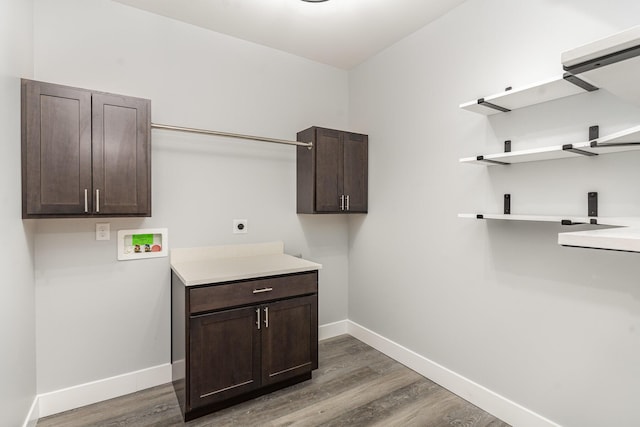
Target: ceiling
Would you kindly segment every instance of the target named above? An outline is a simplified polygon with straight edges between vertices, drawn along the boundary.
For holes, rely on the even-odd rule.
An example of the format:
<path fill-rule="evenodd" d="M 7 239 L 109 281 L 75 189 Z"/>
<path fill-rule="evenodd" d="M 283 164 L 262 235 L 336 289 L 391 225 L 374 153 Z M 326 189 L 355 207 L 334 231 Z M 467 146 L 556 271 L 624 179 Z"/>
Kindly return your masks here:
<path fill-rule="evenodd" d="M 347 70 L 357 65 L 461 4 L 465 0 L 333 0 L 317 3 L 296 0 L 113 0 L 120 3 L 252 42 L 267 46 L 313 60 Z"/>

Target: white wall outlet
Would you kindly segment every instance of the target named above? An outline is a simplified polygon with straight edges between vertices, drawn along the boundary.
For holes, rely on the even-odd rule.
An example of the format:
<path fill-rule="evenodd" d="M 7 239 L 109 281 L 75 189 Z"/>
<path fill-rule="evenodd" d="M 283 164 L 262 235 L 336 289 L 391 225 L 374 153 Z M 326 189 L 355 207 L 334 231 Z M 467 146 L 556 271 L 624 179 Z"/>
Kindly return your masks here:
<path fill-rule="evenodd" d="M 247 219 L 234 219 L 233 222 L 233 233 L 236 234 L 246 234 L 248 231 L 248 223 Z"/>
<path fill-rule="evenodd" d="M 96 223 L 96 240 L 110 240 L 110 223 Z"/>

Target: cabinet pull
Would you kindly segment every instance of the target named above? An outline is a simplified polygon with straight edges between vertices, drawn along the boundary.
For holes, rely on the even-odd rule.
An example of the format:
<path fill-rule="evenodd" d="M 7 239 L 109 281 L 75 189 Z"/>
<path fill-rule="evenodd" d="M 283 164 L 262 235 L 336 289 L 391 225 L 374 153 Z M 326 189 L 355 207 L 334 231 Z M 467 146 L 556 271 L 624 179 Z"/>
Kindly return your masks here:
<path fill-rule="evenodd" d="M 100 196 L 99 189 L 96 189 L 96 212 L 99 213 L 100 211 Z"/>
<path fill-rule="evenodd" d="M 348 194 L 346 197 L 346 210 L 349 211 L 350 209 L 350 197 Z"/>
<path fill-rule="evenodd" d="M 255 289 L 253 290 L 253 294 L 257 294 L 261 293 L 270 292 L 274 289 L 270 287 L 266 287 L 266 288 L 259 289 Z"/>
<path fill-rule="evenodd" d="M 86 189 L 84 189 L 84 212 L 87 213 L 88 213 L 88 190 Z"/>
<path fill-rule="evenodd" d="M 342 195 L 340 197 L 340 209 L 343 210 L 345 209 L 345 197 L 346 196 Z"/>
<path fill-rule="evenodd" d="M 260 330 L 261 328 L 261 319 L 260 308 L 258 308 L 256 309 L 257 317 L 257 322 L 256 320 L 257 329 Z"/>
<path fill-rule="evenodd" d="M 269 326 L 269 308 L 267 307 L 264 308 L 265 314 L 265 318 L 264 323 L 265 321 L 265 327 L 268 328 Z"/>

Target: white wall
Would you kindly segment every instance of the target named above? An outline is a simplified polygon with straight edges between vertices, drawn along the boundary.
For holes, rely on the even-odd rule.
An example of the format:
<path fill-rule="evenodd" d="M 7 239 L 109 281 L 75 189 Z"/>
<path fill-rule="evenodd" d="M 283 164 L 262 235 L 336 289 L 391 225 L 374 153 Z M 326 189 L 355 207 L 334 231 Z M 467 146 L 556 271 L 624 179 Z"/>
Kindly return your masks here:
<path fill-rule="evenodd" d="M 169 259 L 116 262 L 115 231 L 140 227 L 168 227 L 171 248 L 284 240 L 286 251 L 324 264 L 320 276 L 320 323 L 329 323 L 347 318 L 348 221 L 340 216 L 299 216 L 295 214 L 295 147 L 153 131 L 152 158 L 153 217 L 148 219 L 111 219 L 112 241 L 95 241 L 95 220 L 38 220 L 36 235 L 36 276 L 38 393 L 46 392 L 170 362 Z M 295 140 L 296 132 L 312 125 L 344 128 L 347 123 L 348 74 L 344 71 L 133 9 L 107 0 L 37 0 L 35 11 L 35 79 L 152 99 L 152 120 L 156 122 Z M 248 218 L 249 232 L 245 235 L 232 235 L 233 218 Z"/>
<path fill-rule="evenodd" d="M 22 425 L 35 398 L 36 386 L 35 361 L 35 330 L 33 260 L 33 223 L 21 220 L 20 95 L 20 77 L 30 77 L 33 72 L 33 42 L 32 38 L 33 22 L 33 2 L 22 0 L 0 1 L 0 237 L 0 269 L 3 273 L 3 278 L 0 282 L 0 380 L 0 423 L 4 425 Z"/>
<path fill-rule="evenodd" d="M 458 109 L 459 103 L 561 74 L 560 52 L 637 24 L 640 8 L 638 1 L 552 0 L 469 0 L 461 6 L 350 72 L 350 126 L 370 133 L 369 181 L 370 195 L 369 215 L 350 220 L 349 311 L 350 319 L 564 426 L 637 425 L 637 391 L 640 384 L 640 286 L 640 255 L 561 247 L 556 244 L 558 231 L 571 229 L 554 224 L 476 221 L 456 218 L 459 212 L 501 212 L 502 193 L 512 193 L 512 213 L 586 215 L 586 192 L 599 191 L 601 216 L 640 215 L 639 153 L 524 164 L 501 168 L 458 164 L 458 158 L 502 150 L 502 141 L 512 139 L 515 148 L 586 140 L 588 125 L 600 124 L 602 134 L 639 123 L 640 108 L 623 103 L 602 91 L 489 118 Z"/>

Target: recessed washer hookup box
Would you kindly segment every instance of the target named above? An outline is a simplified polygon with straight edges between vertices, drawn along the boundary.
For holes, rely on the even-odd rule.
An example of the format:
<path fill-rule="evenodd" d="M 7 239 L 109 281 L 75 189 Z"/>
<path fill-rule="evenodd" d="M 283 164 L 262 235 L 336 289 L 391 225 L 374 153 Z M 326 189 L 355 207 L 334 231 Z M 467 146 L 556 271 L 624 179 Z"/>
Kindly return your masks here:
<path fill-rule="evenodd" d="M 118 230 L 117 238 L 118 253 L 117 260 L 130 260 L 161 257 L 166 257 L 168 254 L 168 228 L 154 228 L 152 229 Z"/>

